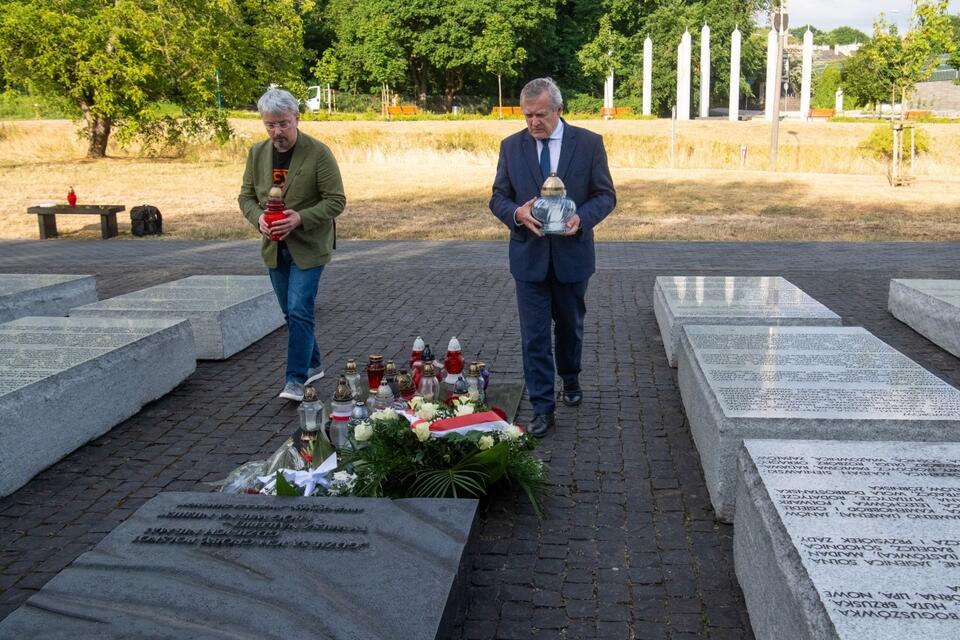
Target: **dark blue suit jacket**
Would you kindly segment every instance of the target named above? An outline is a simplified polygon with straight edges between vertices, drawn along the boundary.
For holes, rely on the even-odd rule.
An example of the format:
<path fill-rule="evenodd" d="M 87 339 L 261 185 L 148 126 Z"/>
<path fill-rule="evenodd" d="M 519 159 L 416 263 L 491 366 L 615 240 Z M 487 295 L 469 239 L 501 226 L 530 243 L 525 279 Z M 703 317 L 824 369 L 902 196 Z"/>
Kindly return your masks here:
<path fill-rule="evenodd" d="M 564 130 L 557 173 L 564 183 L 568 196 L 576 203 L 582 229 L 575 235 L 537 237 L 525 227 L 514 225 L 514 214 L 517 208 L 532 198 L 539 196 L 543 180 L 540 172 L 536 140 L 525 129 L 504 139 L 501 144 L 497 171 L 489 208 L 510 230 L 509 259 L 511 273 L 516 280 L 535 282 L 545 281 L 551 260 L 558 282 L 577 282 L 587 280 L 595 271 L 593 228 L 615 208 L 616 196 L 601 136 L 588 130 L 570 125 L 564 120 Z"/>

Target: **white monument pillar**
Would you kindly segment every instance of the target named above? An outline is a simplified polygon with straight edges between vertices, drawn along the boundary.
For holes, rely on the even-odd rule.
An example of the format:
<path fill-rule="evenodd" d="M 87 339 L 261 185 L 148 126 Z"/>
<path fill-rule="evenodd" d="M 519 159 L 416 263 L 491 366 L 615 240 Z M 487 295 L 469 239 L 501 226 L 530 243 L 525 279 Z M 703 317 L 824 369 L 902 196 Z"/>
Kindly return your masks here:
<path fill-rule="evenodd" d="M 604 89 L 604 108 L 609 109 L 613 109 L 614 103 L 614 75 L 612 70 L 611 70 L 605 82 Z"/>
<path fill-rule="evenodd" d="M 642 115 L 646 116 L 651 115 L 652 89 L 652 51 L 653 47 L 651 39 L 647 37 L 644 42 L 643 67 L 643 82 L 642 105 Z"/>
<path fill-rule="evenodd" d="M 680 45 L 678 49 L 678 67 L 677 116 L 677 120 L 690 120 L 690 114 L 691 64 L 691 34 L 686 30 L 682 37 Z"/>
<path fill-rule="evenodd" d="M 699 118 L 705 118 L 709 117 L 709 113 L 711 86 L 710 70 L 711 66 L 710 51 L 710 27 L 705 23 L 701 31 L 700 62 L 700 101 Z"/>
<path fill-rule="evenodd" d="M 802 72 L 800 109 L 800 117 L 802 121 L 807 121 L 809 117 L 811 98 L 812 53 L 813 51 L 813 34 L 808 28 L 803 37 Z"/>
<path fill-rule="evenodd" d="M 773 120 L 773 105 L 775 96 L 775 92 L 779 90 L 777 79 L 777 33 L 772 27 L 768 33 L 767 44 L 767 58 L 765 102 L 765 118 L 768 122 Z"/>
<path fill-rule="evenodd" d="M 729 121 L 736 122 L 739 118 L 740 66 L 742 34 L 736 27 L 732 34 L 731 45 L 730 84 L 728 110 L 729 108 Z"/>
<path fill-rule="evenodd" d="M 844 93 L 842 88 L 838 87 L 835 94 L 835 115 L 842 115 L 844 110 Z"/>

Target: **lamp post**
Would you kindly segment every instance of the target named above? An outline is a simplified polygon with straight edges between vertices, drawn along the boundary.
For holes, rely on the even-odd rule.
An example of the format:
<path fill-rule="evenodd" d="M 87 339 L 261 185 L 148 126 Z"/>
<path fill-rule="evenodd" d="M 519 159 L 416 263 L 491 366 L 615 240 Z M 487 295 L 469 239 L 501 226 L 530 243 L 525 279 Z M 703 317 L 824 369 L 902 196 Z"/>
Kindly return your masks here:
<path fill-rule="evenodd" d="M 778 31 L 777 44 L 777 49 L 774 84 L 775 88 L 773 99 L 769 170 L 775 172 L 777 168 L 777 159 L 780 110 L 780 88 L 784 42 L 788 24 L 788 0 L 780 0 L 780 6 L 779 11 L 775 11 L 772 16 L 772 27 Z"/>

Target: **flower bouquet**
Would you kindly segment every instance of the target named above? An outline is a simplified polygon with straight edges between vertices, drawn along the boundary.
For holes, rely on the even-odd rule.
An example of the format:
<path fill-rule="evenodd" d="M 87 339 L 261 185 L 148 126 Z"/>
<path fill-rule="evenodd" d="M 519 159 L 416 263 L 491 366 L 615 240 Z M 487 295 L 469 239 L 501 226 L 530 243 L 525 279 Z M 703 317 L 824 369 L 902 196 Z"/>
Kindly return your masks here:
<path fill-rule="evenodd" d="M 292 437 L 269 460 L 249 463 L 235 470 L 222 484 L 221 491 L 295 496 L 300 495 L 372 497 L 425 497 L 450 498 L 481 497 L 502 486 L 518 486 L 526 494 L 538 516 L 542 515 L 541 496 L 546 486 L 547 468 L 532 452 L 538 441 L 515 425 L 508 423 L 502 414 L 464 396 L 454 397 L 445 402 L 428 402 L 417 396 L 405 404 L 375 412 L 366 420 L 351 424 L 348 446 L 335 451 L 326 437 L 320 436 L 307 440 Z"/>
<path fill-rule="evenodd" d="M 532 453 L 538 441 L 477 401 L 460 396 L 443 403 L 432 403 L 415 396 L 404 409 L 388 409 L 373 413 L 369 420 L 355 424 L 350 437 L 352 449 L 341 451 L 341 468 L 347 468 L 355 477 L 349 495 L 375 497 L 481 497 L 500 485 L 516 485 L 524 491 L 537 513 L 541 514 L 541 495 L 546 485 L 546 467 Z"/>

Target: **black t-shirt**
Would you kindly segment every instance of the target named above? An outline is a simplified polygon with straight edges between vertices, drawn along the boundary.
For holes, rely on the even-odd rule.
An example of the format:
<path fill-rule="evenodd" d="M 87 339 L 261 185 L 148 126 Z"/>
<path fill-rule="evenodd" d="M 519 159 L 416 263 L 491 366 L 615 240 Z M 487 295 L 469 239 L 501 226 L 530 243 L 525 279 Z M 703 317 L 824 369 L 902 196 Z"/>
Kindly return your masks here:
<path fill-rule="evenodd" d="M 280 152 L 274 147 L 272 148 L 273 168 L 273 183 L 278 185 L 282 188 L 284 188 L 292 156 L 294 152 L 295 145 L 285 152 Z"/>

